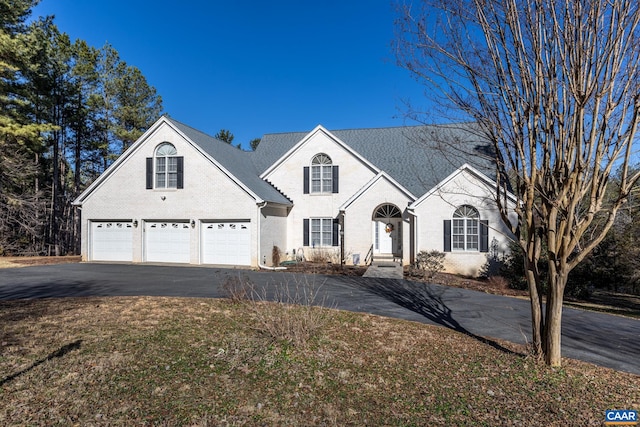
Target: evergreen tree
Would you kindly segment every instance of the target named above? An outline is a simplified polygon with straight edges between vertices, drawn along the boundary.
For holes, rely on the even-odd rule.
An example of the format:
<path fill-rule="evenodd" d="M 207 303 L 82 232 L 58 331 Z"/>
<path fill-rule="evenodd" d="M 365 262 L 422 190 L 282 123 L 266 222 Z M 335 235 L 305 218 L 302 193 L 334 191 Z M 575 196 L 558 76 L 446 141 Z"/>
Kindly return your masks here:
<path fill-rule="evenodd" d="M 80 40 L 72 43 L 68 35 L 59 31 L 51 17 L 40 18 L 29 25 L 24 24 L 37 0 L 0 1 L 0 253 L 33 253 L 62 254 L 78 251 L 80 234 L 79 214 L 70 202 L 161 115 L 161 99 L 139 70 L 121 60 L 116 50 L 108 44 L 99 50 Z"/>
<path fill-rule="evenodd" d="M 223 141 L 229 144 L 232 144 L 234 137 L 234 136 L 230 131 L 225 129 L 222 129 L 213 137 L 219 140 Z"/>
<path fill-rule="evenodd" d="M 153 87 L 149 85 L 139 69 L 121 62 L 117 68 L 117 75 L 114 85 L 115 89 L 116 109 L 114 113 L 114 131 L 116 138 L 122 143 L 122 153 L 145 132 L 162 113 L 162 100 Z"/>
<path fill-rule="evenodd" d="M 39 213 L 43 202 L 40 190 L 38 168 L 40 156 L 43 150 L 40 133 L 52 129 L 48 124 L 33 120 L 34 110 L 27 96 L 27 76 L 29 69 L 29 57 L 35 37 L 24 23 L 37 1 L 26 0 L 0 0 L 0 254 L 17 253 L 38 251 L 38 237 L 41 233 Z"/>

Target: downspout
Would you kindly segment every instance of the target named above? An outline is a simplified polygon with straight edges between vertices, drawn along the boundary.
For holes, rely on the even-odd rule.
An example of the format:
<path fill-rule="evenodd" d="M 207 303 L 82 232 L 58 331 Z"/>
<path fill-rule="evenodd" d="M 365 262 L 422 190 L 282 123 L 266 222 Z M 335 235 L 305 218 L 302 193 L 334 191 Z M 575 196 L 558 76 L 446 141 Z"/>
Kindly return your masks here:
<path fill-rule="evenodd" d="M 345 259 L 344 236 L 345 216 L 345 212 L 344 210 L 340 210 L 338 215 L 339 221 L 340 231 L 339 229 L 340 247 L 340 263 L 341 267 L 345 265 Z"/>
<path fill-rule="evenodd" d="M 260 269 L 264 269 L 274 271 L 286 270 L 286 267 L 272 267 L 266 266 L 262 264 L 260 256 L 261 248 L 261 212 L 263 208 L 267 206 L 268 202 L 264 201 L 258 204 L 257 229 L 257 250 L 258 266 Z"/>
<path fill-rule="evenodd" d="M 415 265 L 415 256 L 417 244 L 417 215 L 414 210 L 414 208 L 408 207 L 407 210 L 408 214 L 412 217 L 410 224 L 410 261 L 410 265 Z"/>

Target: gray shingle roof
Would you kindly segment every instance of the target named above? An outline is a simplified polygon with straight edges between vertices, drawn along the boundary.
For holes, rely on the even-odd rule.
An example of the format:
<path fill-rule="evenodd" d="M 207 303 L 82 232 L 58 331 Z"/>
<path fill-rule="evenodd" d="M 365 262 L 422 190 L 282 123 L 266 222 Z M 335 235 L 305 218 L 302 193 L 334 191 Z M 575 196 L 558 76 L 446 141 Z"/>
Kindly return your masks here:
<path fill-rule="evenodd" d="M 251 159 L 250 153 L 245 152 L 237 148 L 171 118 L 166 118 L 190 139 L 212 157 L 261 199 L 270 202 L 291 205 L 291 201 L 284 196 L 279 191 L 259 177 L 259 173 Z"/>
<path fill-rule="evenodd" d="M 478 135 L 473 124 L 460 124 L 456 125 L 443 125 L 337 130 L 330 132 L 379 169 L 384 171 L 417 197 L 420 197 L 464 164 L 468 163 L 493 179 L 495 173 L 490 159 L 487 155 L 490 151 L 489 147 Z M 245 152 L 180 122 L 168 118 L 176 127 L 217 161 L 260 198 L 266 201 L 285 204 L 292 204 L 290 200 L 259 176 L 306 136 L 309 132 L 297 132 L 263 135 L 256 152 Z"/>
<path fill-rule="evenodd" d="M 490 159 L 487 155 L 490 151 L 489 147 L 478 135 L 473 124 L 458 124 L 456 125 L 442 125 L 339 130 L 330 132 L 379 169 L 384 171 L 417 197 L 424 194 L 465 163 L 472 165 L 490 177 L 494 177 L 495 173 Z M 306 136 L 307 132 L 269 134 L 263 137 L 260 144 L 252 157 L 257 170 L 262 173 L 297 143 Z"/>

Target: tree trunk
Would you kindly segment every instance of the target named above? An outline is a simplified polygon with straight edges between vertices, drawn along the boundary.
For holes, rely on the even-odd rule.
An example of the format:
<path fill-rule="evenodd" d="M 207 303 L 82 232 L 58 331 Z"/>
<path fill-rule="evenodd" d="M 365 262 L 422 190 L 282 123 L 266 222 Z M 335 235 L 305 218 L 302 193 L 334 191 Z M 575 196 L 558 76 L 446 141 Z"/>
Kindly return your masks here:
<path fill-rule="evenodd" d="M 537 357 L 541 357 L 543 354 L 543 338 L 542 340 L 543 326 L 542 309 L 539 302 L 540 300 L 535 275 L 533 271 L 527 268 L 525 271 L 526 273 L 526 277 L 529 289 L 532 321 L 532 348 L 534 353 Z"/>
<path fill-rule="evenodd" d="M 546 364 L 552 366 L 557 367 L 561 366 L 561 328 L 564 290 L 568 274 L 565 269 L 561 269 L 550 275 L 547 294 L 546 309 L 546 319 L 544 333 L 544 351 Z"/>
<path fill-rule="evenodd" d="M 542 297 L 540 283 L 540 275 L 538 269 L 538 264 L 540 253 L 541 242 L 535 231 L 535 227 L 530 225 L 527 241 L 521 243 L 525 252 L 524 261 L 524 269 L 529 291 L 531 311 L 532 329 L 532 349 L 535 356 L 542 359 L 544 353 L 544 318 L 542 312 Z M 532 224 L 534 219 L 529 217 L 528 222 Z"/>

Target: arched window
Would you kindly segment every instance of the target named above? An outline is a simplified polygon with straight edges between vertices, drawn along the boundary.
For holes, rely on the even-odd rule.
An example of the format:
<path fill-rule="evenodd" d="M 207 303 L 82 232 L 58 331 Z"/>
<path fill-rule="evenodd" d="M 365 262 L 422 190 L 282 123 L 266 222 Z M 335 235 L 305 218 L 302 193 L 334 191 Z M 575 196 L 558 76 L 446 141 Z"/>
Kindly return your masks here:
<path fill-rule="evenodd" d="M 321 153 L 314 156 L 311 162 L 311 193 L 331 193 L 333 190 L 333 175 L 332 160 L 328 155 Z"/>
<path fill-rule="evenodd" d="M 162 143 L 156 148 L 155 155 L 155 188 L 179 188 L 178 183 L 178 177 L 179 169 L 177 152 L 176 147 L 169 143 Z"/>
<path fill-rule="evenodd" d="M 473 207 L 469 205 L 462 205 L 453 213 L 451 238 L 452 248 L 455 251 L 479 251 L 479 246 L 480 226 L 479 228 L 480 217 L 478 211 Z"/>
<path fill-rule="evenodd" d="M 392 204 L 384 204 L 379 206 L 374 213 L 373 217 L 374 219 L 387 220 L 391 218 L 401 218 L 402 214 L 399 208 Z"/>

